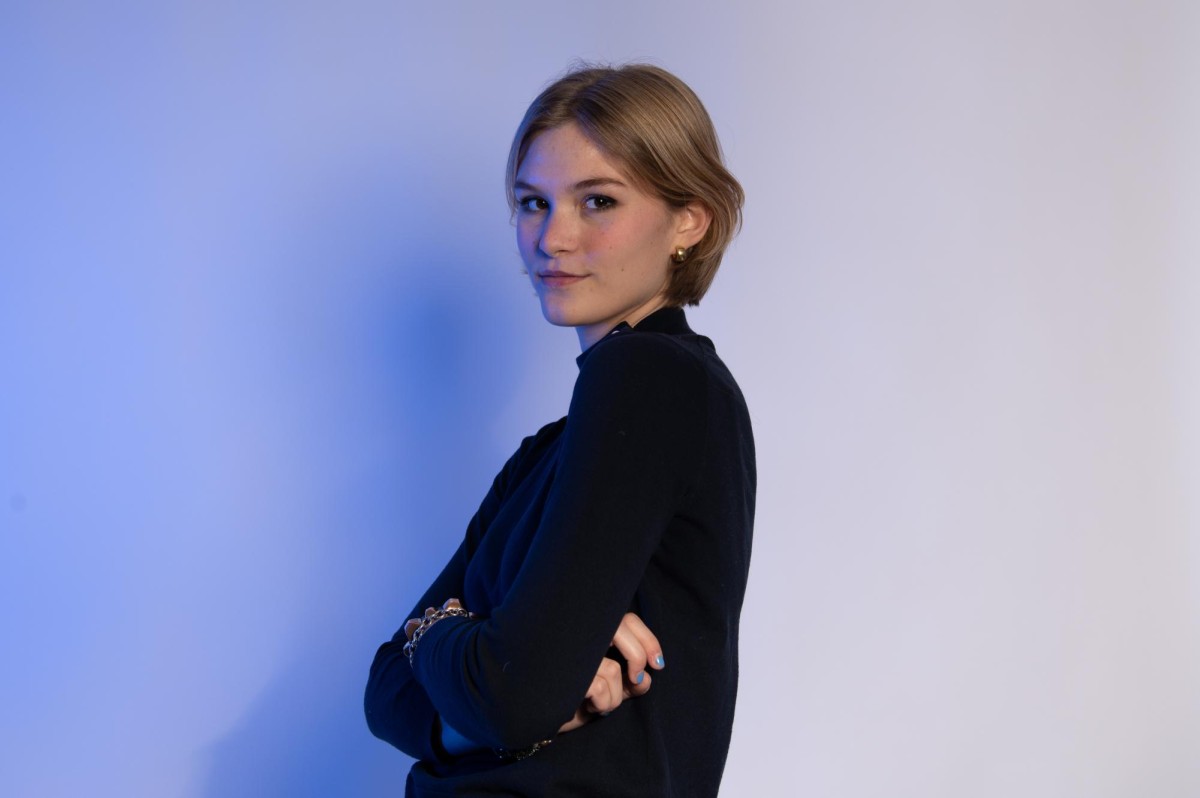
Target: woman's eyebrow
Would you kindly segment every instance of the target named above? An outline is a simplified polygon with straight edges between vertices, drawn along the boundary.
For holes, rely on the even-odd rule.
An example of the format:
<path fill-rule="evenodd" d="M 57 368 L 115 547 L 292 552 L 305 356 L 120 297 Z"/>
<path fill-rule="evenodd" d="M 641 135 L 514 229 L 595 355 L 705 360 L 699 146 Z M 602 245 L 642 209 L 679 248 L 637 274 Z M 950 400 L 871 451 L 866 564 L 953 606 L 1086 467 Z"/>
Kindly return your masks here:
<path fill-rule="evenodd" d="M 601 186 L 608 186 L 627 187 L 627 184 L 618 178 L 610 177 L 593 177 L 577 182 L 572 188 L 577 191 L 589 189 Z M 516 180 L 513 184 L 513 190 L 522 190 L 535 192 L 540 190 L 535 186 L 523 180 Z"/>
<path fill-rule="evenodd" d="M 579 190 L 608 185 L 622 187 L 626 187 L 625 183 L 617 178 L 607 177 L 596 177 L 581 181 L 575 184 L 575 189 Z"/>

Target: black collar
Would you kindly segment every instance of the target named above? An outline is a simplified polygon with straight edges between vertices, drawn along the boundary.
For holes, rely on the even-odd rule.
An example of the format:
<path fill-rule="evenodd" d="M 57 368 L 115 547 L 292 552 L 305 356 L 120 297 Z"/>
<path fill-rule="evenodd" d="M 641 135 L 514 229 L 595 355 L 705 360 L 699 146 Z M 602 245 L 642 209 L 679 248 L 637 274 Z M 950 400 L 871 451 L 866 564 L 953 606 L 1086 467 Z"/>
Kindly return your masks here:
<path fill-rule="evenodd" d="M 679 307 L 664 307 L 655 311 L 640 321 L 635 327 L 624 321 L 617 325 L 603 337 L 576 358 L 577 363 L 580 367 L 587 355 L 600 343 L 608 338 L 630 332 L 653 332 L 676 335 L 694 334 L 687 322 L 684 310 Z"/>
<path fill-rule="evenodd" d="M 684 310 L 680 307 L 665 307 L 657 310 L 646 317 L 635 326 L 638 331 L 657 332 L 672 334 L 693 334 L 687 322 Z M 629 329 L 634 329 L 625 322 L 617 327 L 623 326 Z"/>

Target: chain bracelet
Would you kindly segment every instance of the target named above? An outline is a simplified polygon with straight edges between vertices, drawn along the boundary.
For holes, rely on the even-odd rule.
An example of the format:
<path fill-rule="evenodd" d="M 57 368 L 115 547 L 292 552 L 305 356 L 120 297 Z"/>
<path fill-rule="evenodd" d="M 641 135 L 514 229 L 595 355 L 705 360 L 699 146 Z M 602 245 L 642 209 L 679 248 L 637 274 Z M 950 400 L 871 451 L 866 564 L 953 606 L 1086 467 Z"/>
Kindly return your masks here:
<path fill-rule="evenodd" d="M 553 739 L 547 739 L 536 743 L 527 748 L 519 749 L 509 749 L 497 748 L 493 749 L 497 756 L 503 759 L 518 761 L 532 756 L 543 748 L 551 744 Z"/>
<path fill-rule="evenodd" d="M 426 612 L 422 619 L 420 624 L 414 631 L 412 636 L 404 646 L 403 651 L 411 665 L 416 647 L 424 633 L 435 623 L 448 617 L 473 617 L 466 609 L 459 607 L 451 607 Z"/>

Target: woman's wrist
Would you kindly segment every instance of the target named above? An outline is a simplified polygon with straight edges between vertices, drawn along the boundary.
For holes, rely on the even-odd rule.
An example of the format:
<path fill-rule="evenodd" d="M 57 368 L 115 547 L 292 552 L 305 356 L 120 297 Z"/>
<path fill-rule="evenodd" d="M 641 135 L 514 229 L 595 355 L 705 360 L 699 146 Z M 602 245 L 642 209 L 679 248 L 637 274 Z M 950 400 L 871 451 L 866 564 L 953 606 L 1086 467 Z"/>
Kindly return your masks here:
<path fill-rule="evenodd" d="M 444 603 L 441 609 L 430 607 L 426 609 L 424 615 L 417 618 L 409 619 L 404 628 L 407 641 L 402 649 L 411 666 L 418 643 L 423 636 L 435 623 L 449 617 L 455 617 L 474 618 L 473 613 L 468 612 L 457 598 L 451 598 Z"/>

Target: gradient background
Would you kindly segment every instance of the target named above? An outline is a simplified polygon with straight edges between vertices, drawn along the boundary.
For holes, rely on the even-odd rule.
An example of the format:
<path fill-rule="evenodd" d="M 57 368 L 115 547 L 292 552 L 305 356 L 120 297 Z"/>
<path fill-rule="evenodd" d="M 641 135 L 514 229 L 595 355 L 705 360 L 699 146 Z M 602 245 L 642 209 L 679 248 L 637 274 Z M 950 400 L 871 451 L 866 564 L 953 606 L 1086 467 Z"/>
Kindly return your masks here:
<path fill-rule="evenodd" d="M 564 412 L 575 373 L 575 334 L 546 326 L 523 279 L 501 186 L 508 141 L 529 99 L 573 58 L 654 60 L 684 77 L 706 102 L 748 196 L 745 228 L 693 326 L 712 336 L 748 395 L 759 440 L 760 512 L 744 628 L 741 695 L 724 796 L 1200 796 L 1200 7 L 1191 2 L 742 3 L 28 2 L 6 1 L 0 9 L 0 788 L 4 796 L 397 796 L 410 761 L 368 734 L 359 705 L 370 658 L 451 551 L 495 472 L 523 435 Z"/>

